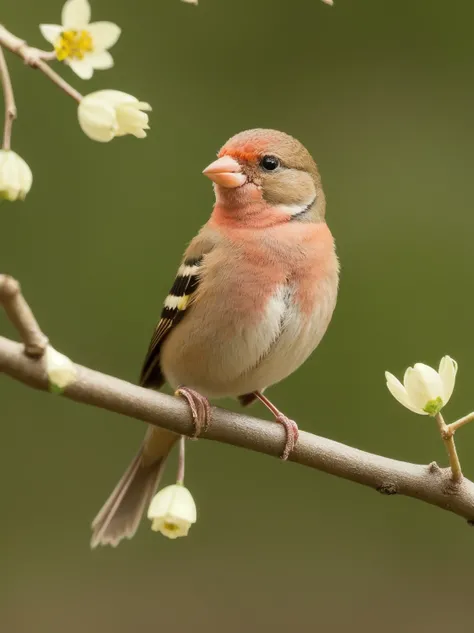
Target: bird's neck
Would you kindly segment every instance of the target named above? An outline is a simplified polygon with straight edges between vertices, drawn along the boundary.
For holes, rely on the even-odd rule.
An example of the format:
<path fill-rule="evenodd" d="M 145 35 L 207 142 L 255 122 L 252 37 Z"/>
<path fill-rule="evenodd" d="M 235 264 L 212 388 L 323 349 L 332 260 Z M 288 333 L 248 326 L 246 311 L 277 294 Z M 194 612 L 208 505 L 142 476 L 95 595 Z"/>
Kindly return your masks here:
<path fill-rule="evenodd" d="M 290 218 L 263 199 L 261 189 L 251 183 L 235 189 L 228 189 L 218 186 L 216 188 L 216 201 L 211 218 L 212 223 L 220 226 L 232 228 L 250 228 L 254 229 L 265 228 L 287 223 Z"/>

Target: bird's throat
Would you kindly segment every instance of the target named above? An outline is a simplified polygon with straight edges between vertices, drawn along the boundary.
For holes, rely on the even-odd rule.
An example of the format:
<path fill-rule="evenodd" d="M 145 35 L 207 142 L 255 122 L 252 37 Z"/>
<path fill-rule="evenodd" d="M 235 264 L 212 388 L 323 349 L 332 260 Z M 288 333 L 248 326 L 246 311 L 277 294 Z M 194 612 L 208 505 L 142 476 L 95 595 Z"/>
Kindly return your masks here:
<path fill-rule="evenodd" d="M 288 218 L 265 200 L 264 200 L 261 189 L 252 183 L 250 183 L 235 189 L 228 189 L 217 185 L 215 189 L 216 193 L 216 203 L 211 218 L 211 222 L 219 226 L 247 228 L 266 228 L 287 222 Z"/>

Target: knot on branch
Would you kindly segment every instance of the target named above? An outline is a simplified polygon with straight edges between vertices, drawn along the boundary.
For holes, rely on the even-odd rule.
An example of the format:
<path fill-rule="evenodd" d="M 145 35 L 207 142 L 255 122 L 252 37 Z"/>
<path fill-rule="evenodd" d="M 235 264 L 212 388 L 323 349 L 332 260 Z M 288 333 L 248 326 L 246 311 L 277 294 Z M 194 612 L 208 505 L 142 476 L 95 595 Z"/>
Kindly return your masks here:
<path fill-rule="evenodd" d="M 376 488 L 378 492 L 384 495 L 394 495 L 398 493 L 398 490 L 397 485 L 391 482 L 385 482 Z"/>
<path fill-rule="evenodd" d="M 460 485 L 464 479 L 457 480 L 453 479 L 453 476 L 451 468 L 442 468 L 434 461 L 428 465 L 428 472 L 432 475 L 434 475 L 440 478 L 440 482 L 442 486 L 443 494 L 448 495 L 454 495 L 458 494 Z"/>
<path fill-rule="evenodd" d="M 460 487 L 462 483 L 463 479 L 459 480 L 453 480 L 452 476 L 451 469 L 446 469 L 448 478 L 444 487 L 444 493 L 447 495 L 458 495 Z"/>

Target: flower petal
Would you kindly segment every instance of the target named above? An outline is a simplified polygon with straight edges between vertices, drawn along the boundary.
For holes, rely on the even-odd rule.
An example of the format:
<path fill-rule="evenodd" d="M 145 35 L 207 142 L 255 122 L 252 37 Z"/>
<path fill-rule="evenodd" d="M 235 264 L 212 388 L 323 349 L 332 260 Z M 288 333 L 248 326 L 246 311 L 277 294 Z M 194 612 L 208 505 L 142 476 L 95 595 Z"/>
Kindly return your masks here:
<path fill-rule="evenodd" d="M 119 126 L 119 130 L 118 135 L 132 134 L 139 138 L 145 138 L 146 134 L 145 130 L 149 128 L 148 122 L 149 118 L 148 115 L 140 110 L 140 102 L 124 104 L 117 108 L 117 119 Z"/>
<path fill-rule="evenodd" d="M 59 38 L 63 28 L 59 25 L 47 24 L 40 24 L 39 27 L 41 33 L 46 40 L 53 45 L 54 45 L 58 38 Z"/>
<path fill-rule="evenodd" d="M 173 518 L 176 523 L 186 522 L 195 523 L 197 518 L 197 512 L 194 500 L 189 490 L 181 485 L 176 485 L 172 502 L 169 513 Z"/>
<path fill-rule="evenodd" d="M 174 484 L 166 487 L 160 490 L 153 498 L 148 509 L 147 515 L 150 520 L 163 519 L 181 525 L 188 523 L 195 523 L 197 516 L 196 506 L 193 498 L 188 489 L 179 484 Z"/>
<path fill-rule="evenodd" d="M 93 74 L 93 66 L 89 62 L 87 57 L 82 60 L 67 60 L 67 63 L 76 74 L 82 79 L 86 80 L 91 78 Z"/>
<path fill-rule="evenodd" d="M 19 164 L 16 158 L 17 155 L 9 150 L 9 154 L 7 159 L 2 166 L 2 169 L 0 175 L 0 198 L 5 198 L 10 201 L 14 201 L 18 199 L 20 195 L 20 188 L 21 186 L 20 181 Z"/>
<path fill-rule="evenodd" d="M 443 397 L 442 385 L 441 380 L 437 372 L 430 367 L 421 363 L 417 363 L 413 368 L 409 367 L 405 373 L 403 382 L 409 398 L 412 404 L 420 409 L 424 409 L 426 405 L 429 401 L 434 400 L 439 397 Z"/>
<path fill-rule="evenodd" d="M 109 52 L 104 50 L 105 51 L 92 53 L 87 55 L 87 62 L 91 65 L 93 69 L 102 70 L 108 69 L 114 66 L 114 62 L 112 56 Z"/>
<path fill-rule="evenodd" d="M 443 401 L 444 405 L 444 394 L 443 385 L 439 373 L 431 367 L 422 363 L 416 363 L 414 366 L 414 370 L 421 378 L 424 384 L 425 393 L 429 401 L 440 397 Z"/>
<path fill-rule="evenodd" d="M 89 24 L 90 20 L 91 10 L 89 2 L 86 0 L 67 0 L 62 9 L 62 23 L 63 29 L 83 29 Z"/>
<path fill-rule="evenodd" d="M 33 175 L 31 170 L 27 163 L 23 160 L 23 167 L 20 173 L 21 188 L 20 190 L 19 197 L 21 200 L 25 200 L 26 194 L 30 191 L 33 181 Z"/>
<path fill-rule="evenodd" d="M 78 107 L 78 115 L 79 123 L 84 133 L 92 139 L 99 142 L 108 142 L 115 137 L 118 127 L 115 110 L 114 107 L 93 96 L 88 96 L 83 98 Z"/>
<path fill-rule="evenodd" d="M 386 381 L 387 387 L 395 399 L 401 404 L 413 412 L 419 414 L 424 415 L 428 414 L 421 409 L 417 407 L 411 402 L 407 392 L 405 388 L 402 384 L 394 375 L 389 372 L 385 372 Z"/>
<path fill-rule="evenodd" d="M 152 106 L 148 103 L 139 101 L 137 104 L 137 108 L 138 108 L 143 111 L 152 111 Z"/>
<path fill-rule="evenodd" d="M 121 29 L 115 23 L 102 21 L 104 22 L 96 22 L 88 25 L 87 29 L 91 36 L 93 41 L 94 51 L 100 52 L 113 46 L 117 41 L 121 33 Z"/>
<path fill-rule="evenodd" d="M 448 402 L 453 392 L 455 384 L 455 380 L 458 367 L 457 362 L 449 356 L 445 356 L 440 360 L 439 370 L 439 374 L 441 378 L 443 385 L 443 392 L 444 394 L 443 401 L 445 405 Z"/>
<path fill-rule="evenodd" d="M 125 103 L 139 103 L 137 98 L 121 91 L 110 89 L 103 89 L 105 90 L 100 90 L 94 93 L 94 97 L 107 102 L 109 104 L 114 107 L 118 106 Z"/>
<path fill-rule="evenodd" d="M 406 390 L 411 404 L 422 410 L 430 398 L 426 394 L 425 386 L 419 374 L 415 371 L 413 367 L 409 367 L 405 372 L 403 382 L 403 384 Z"/>

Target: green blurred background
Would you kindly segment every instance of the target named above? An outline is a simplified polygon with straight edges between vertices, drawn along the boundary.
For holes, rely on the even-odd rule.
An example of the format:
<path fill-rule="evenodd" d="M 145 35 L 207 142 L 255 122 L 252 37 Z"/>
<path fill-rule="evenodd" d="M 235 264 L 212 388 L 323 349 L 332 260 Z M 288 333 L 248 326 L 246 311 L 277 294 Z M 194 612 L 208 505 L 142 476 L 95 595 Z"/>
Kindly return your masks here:
<path fill-rule="evenodd" d="M 436 364 L 446 352 L 460 362 L 456 393 L 445 414 L 451 420 L 474 408 L 473 313 L 473 110 L 474 8 L 471 1 L 422 0 L 338 0 L 332 9 L 318 0 L 201 0 L 198 8 L 175 0 L 94 0 L 92 20 L 113 20 L 124 30 L 112 52 L 117 65 L 84 83 L 63 67 L 59 71 L 83 93 L 106 87 L 125 90 L 154 105 L 148 139 L 123 138 L 102 146 L 85 138 L 76 121 L 75 104 L 39 73 L 23 67 L 20 60 L 8 55 L 19 111 L 12 145 L 32 166 L 35 182 L 26 202 L 0 206 L 0 270 L 16 276 L 52 344 L 78 362 L 135 382 L 151 332 L 184 248 L 209 215 L 213 201 L 211 185 L 200 173 L 228 137 L 248 127 L 276 127 L 299 137 L 319 162 L 328 201 L 328 222 L 336 238 L 342 265 L 340 298 L 332 324 L 320 348 L 298 373 L 270 391 L 275 402 L 305 429 L 364 449 L 409 461 L 447 463 L 434 423 L 403 410 L 389 395 L 382 379 L 385 368 L 399 374 L 416 360 Z M 474 556 L 474 533 L 462 519 L 411 499 L 382 497 L 371 490 L 311 470 L 232 447 L 203 441 L 189 444 L 187 482 L 198 504 L 199 520 L 186 539 L 170 542 L 144 524 L 135 538 L 117 549 L 89 550 L 89 524 L 139 444 L 144 430 L 142 423 L 33 391 L 3 376 L 0 382 L 1 421 L 0 628 L 7 633 L 126 633 L 138 630 L 197 631 L 286 631 L 290 629 L 366 632 L 472 630 L 471 590 Z M 0 21 L 34 45 L 44 46 L 37 24 L 59 22 L 60 0 L 2 2 Z M 474 478 L 474 427 L 458 433 L 458 449 L 467 476 Z M 0 314 L 0 333 L 17 338 L 4 316 Z M 164 481 L 173 482 L 176 462 L 172 461 Z M 251 412 L 267 417 L 258 404 Z"/>

